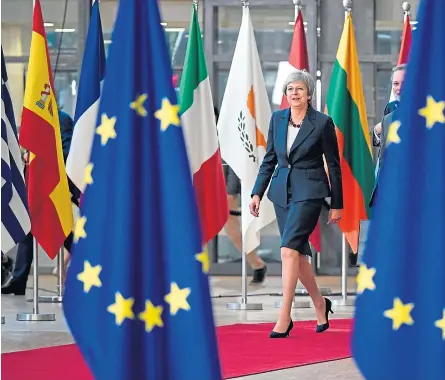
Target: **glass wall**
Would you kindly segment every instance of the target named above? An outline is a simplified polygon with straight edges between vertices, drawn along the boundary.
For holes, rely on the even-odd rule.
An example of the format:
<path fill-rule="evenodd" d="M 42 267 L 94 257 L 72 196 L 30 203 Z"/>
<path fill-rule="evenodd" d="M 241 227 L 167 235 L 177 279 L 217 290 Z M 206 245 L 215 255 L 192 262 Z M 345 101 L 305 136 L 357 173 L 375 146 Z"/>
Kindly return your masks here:
<path fill-rule="evenodd" d="M 252 6 L 250 12 L 258 50 L 262 66 L 265 81 L 272 108 L 276 109 L 277 105 L 272 104 L 272 95 L 276 80 L 279 61 L 287 61 L 293 34 L 294 6 L 290 2 L 286 7 L 269 6 L 265 7 L 257 6 Z M 215 8 L 216 13 L 215 24 L 215 37 L 213 41 L 213 51 L 215 62 L 215 68 L 216 88 L 214 89 L 216 105 L 220 105 L 222 101 L 233 55 L 238 37 L 242 16 L 242 6 L 221 6 Z"/>
<path fill-rule="evenodd" d="M 391 88 L 390 79 L 392 72 L 392 68 L 396 63 L 399 55 L 404 21 L 404 13 L 400 2 L 392 2 L 384 0 L 376 0 L 375 41 L 375 53 L 378 55 L 388 55 L 392 59 L 386 63 L 380 63 L 377 67 L 375 80 L 376 100 L 376 115 L 382 116 L 384 108 L 388 101 Z M 419 3 L 419 0 L 411 0 L 409 3 L 411 7 L 410 14 L 411 24 L 414 34 L 417 22 L 415 20 Z"/>
<path fill-rule="evenodd" d="M 353 9 L 355 32 L 364 85 L 367 108 L 371 129 L 373 121 L 379 121 L 390 95 L 390 74 L 399 54 L 403 15 L 401 1 L 375 0 L 355 0 Z M 41 0 L 59 104 L 68 113 L 73 116 L 77 92 L 78 74 L 86 36 L 91 0 Z M 215 106 L 220 107 L 223 97 L 242 18 L 241 2 L 237 0 L 200 0 L 198 13 L 202 31 L 205 39 L 206 55 L 213 93 Z M 278 105 L 272 103 L 272 94 L 276 84 L 277 70 L 280 62 L 287 61 L 292 38 L 295 9 L 292 0 L 257 0 L 251 2 L 251 16 L 266 86 L 272 110 L 278 109 Z M 20 122 L 32 28 L 32 0 L 2 0 L 2 45 L 7 62 L 7 67 L 17 124 Z M 307 27 L 307 38 L 312 72 L 319 68 L 322 72 L 322 87 L 324 92 L 329 84 L 330 74 L 343 24 L 343 9 L 340 2 L 304 0 L 303 14 Z M 178 83 L 183 68 L 190 20 L 191 0 L 160 0 L 160 9 L 172 60 L 172 66 Z M 263 232 L 260 252 L 270 263 L 279 261 L 279 239 L 277 227 L 275 223 Z M 112 43 L 112 31 L 116 15 L 118 0 L 100 0 L 100 8 L 106 50 Z M 216 243 L 218 249 L 214 250 L 214 258 L 216 263 L 231 263 L 241 258 L 222 230 Z M 411 18 L 415 29 L 415 18 L 419 0 L 411 0 Z"/>
<path fill-rule="evenodd" d="M 52 0 L 41 0 L 41 4 L 49 51 L 52 64 L 58 103 L 69 115 L 73 116 L 75 99 L 78 64 L 77 58 L 78 42 L 78 28 L 79 0 L 68 0 L 64 1 Z M 33 0 L 2 0 L 2 46 L 6 61 L 6 68 L 8 73 L 10 89 L 13 101 L 16 123 L 20 127 L 24 94 L 32 31 Z"/>
<path fill-rule="evenodd" d="M 42 10 L 55 81 L 55 88 L 58 98 L 58 104 L 69 114 L 73 117 L 76 99 L 78 75 L 87 31 L 91 0 L 41 0 Z M 17 124 L 20 125 L 23 102 L 26 73 L 32 32 L 32 22 L 33 0 L 2 0 L 2 45 L 7 64 L 11 92 Z M 168 1 L 160 1 L 161 13 L 175 73 L 180 74 L 183 67 L 188 36 L 187 31 L 190 21 L 191 1 Z M 118 0 L 101 0 L 100 8 L 106 52 L 112 42 L 111 36 L 117 10 Z M 201 6 L 198 13 L 201 21 L 203 11 Z"/>

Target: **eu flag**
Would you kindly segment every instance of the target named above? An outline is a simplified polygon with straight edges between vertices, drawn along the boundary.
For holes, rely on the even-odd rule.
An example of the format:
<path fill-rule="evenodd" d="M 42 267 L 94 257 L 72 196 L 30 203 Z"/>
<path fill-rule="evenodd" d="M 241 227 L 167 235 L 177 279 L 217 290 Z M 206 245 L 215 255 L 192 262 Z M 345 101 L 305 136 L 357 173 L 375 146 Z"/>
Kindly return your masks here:
<path fill-rule="evenodd" d="M 199 218 L 175 92 L 172 86 L 172 71 L 157 2 L 153 0 L 120 0 L 109 53 L 90 162 L 80 216 L 74 232 L 75 247 L 67 277 L 64 304 L 65 316 L 74 338 L 95 378 L 99 380 L 213 380 L 221 377 L 208 280 L 209 261 L 207 253 L 203 252 Z"/>
<path fill-rule="evenodd" d="M 445 69 L 445 24 L 443 18 L 445 14 L 445 0 L 422 0 L 419 7 L 417 29 L 413 36 L 413 42 L 397 115 L 390 126 L 375 208 L 362 264 L 357 279 L 356 315 L 352 346 L 353 354 L 360 370 L 367 380 L 401 379 L 406 380 L 445 380 Z"/>

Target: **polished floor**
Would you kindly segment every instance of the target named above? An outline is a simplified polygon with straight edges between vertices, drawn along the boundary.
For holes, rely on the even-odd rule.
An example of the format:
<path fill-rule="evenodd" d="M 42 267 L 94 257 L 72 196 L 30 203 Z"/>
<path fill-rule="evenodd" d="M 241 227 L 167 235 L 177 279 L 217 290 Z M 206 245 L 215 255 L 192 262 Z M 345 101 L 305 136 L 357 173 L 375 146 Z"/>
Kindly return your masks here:
<path fill-rule="evenodd" d="M 20 322 L 16 320 L 17 313 L 32 311 L 32 304 L 25 301 L 33 296 L 31 287 L 27 292 L 26 297 L 2 295 L 1 312 L 7 322 L 1 326 L 1 352 L 9 352 L 72 343 L 72 338 L 67 327 L 59 304 L 40 303 L 40 313 L 54 313 L 56 318 L 55 322 Z M 274 322 L 278 312 L 275 302 L 280 300 L 280 277 L 268 277 L 263 285 L 249 286 L 248 290 L 249 296 L 248 303 L 262 303 L 263 311 L 234 311 L 227 308 L 227 302 L 236 302 L 240 293 L 241 281 L 239 277 L 215 277 L 211 279 L 214 310 L 217 325 L 238 323 Z M 334 379 L 357 380 L 363 379 L 356 367 L 352 359 L 342 360 L 255 375 L 238 378 L 245 380 L 325 380 Z M 40 277 L 40 295 L 53 295 L 56 289 L 56 276 L 45 275 Z M 335 293 L 340 292 L 341 286 L 339 277 L 319 277 L 318 282 L 320 287 Z M 296 308 L 293 312 L 293 320 L 311 320 L 315 318 L 314 310 L 312 306 L 308 308 Z M 333 318 L 349 318 L 353 316 L 354 307 L 340 306 L 335 306 Z M 354 291 L 354 279 L 350 277 L 348 285 L 348 291 Z M 297 301 L 308 301 L 308 296 L 297 297 Z M 32 286 L 32 278 L 30 278 L 27 286 Z M 331 296 L 335 299 L 340 297 Z"/>

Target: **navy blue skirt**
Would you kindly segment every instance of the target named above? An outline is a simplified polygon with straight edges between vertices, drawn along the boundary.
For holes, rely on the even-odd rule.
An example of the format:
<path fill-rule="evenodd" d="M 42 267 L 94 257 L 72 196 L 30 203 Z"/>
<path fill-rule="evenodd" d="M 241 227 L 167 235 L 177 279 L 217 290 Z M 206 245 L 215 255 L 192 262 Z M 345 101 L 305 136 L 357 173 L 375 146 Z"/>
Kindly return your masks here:
<path fill-rule="evenodd" d="M 301 255 L 313 256 L 309 244 L 309 237 L 316 227 L 321 211 L 323 200 L 322 198 L 320 199 L 313 199 L 297 202 L 289 202 L 286 208 L 281 207 L 274 204 L 277 221 L 281 237 L 281 243 L 280 247 L 286 247 L 298 251 Z"/>

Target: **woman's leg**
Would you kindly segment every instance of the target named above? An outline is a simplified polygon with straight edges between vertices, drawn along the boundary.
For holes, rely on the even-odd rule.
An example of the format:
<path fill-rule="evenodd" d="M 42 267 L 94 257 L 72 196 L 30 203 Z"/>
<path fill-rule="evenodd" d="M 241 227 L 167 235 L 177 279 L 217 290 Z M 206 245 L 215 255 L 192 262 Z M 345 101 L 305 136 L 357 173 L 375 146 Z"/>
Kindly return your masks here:
<path fill-rule="evenodd" d="M 299 278 L 301 282 L 308 292 L 315 306 L 318 324 L 323 324 L 327 322 L 325 315 L 326 304 L 324 299 L 320 293 L 317 283 L 316 283 L 312 268 L 306 256 L 304 255 L 300 255 L 298 269 L 299 267 Z"/>
<path fill-rule="evenodd" d="M 273 331 L 281 333 L 285 332 L 287 329 L 291 320 L 291 313 L 292 303 L 294 299 L 296 285 L 299 277 L 299 253 L 295 250 L 285 247 L 281 247 L 282 271 L 283 299 L 279 318 L 273 330 Z"/>
<path fill-rule="evenodd" d="M 64 256 L 63 269 L 64 267 L 65 277 L 66 275 L 67 270 L 70 260 L 70 253 L 69 251 L 65 249 Z"/>
<path fill-rule="evenodd" d="M 241 216 L 229 215 L 228 220 L 224 228 L 225 228 L 227 234 L 238 251 L 242 253 L 242 234 L 240 220 Z M 264 268 L 265 264 L 261 257 L 257 254 L 256 249 L 246 255 L 246 259 L 251 268 L 255 270 Z M 239 201 L 237 196 L 228 194 L 228 202 L 230 210 L 237 210 L 239 206 Z"/>

